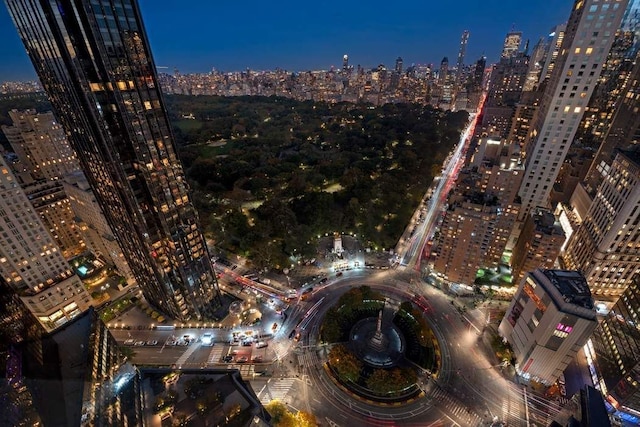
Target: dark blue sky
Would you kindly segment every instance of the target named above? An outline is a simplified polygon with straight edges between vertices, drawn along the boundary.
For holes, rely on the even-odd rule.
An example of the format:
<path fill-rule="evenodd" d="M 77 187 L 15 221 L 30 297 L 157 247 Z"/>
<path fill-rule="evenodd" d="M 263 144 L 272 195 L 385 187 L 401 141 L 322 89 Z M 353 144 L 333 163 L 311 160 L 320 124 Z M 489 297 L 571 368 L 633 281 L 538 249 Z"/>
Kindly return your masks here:
<path fill-rule="evenodd" d="M 248 67 L 255 70 L 281 68 L 289 70 L 328 69 L 331 65 L 341 66 L 342 54 L 349 54 L 350 64 L 371 67 L 381 63 L 391 67 L 398 55 L 404 58 L 405 67 L 413 63 L 439 63 L 443 56 L 448 56 L 451 63 L 455 63 L 461 34 L 466 28 L 471 32 L 465 63 L 471 63 L 484 53 L 491 62 L 497 60 L 505 34 L 513 26 L 534 44 L 540 36 L 546 35 L 553 26 L 567 20 L 574 0 L 468 0 L 342 1 L 317 1 L 311 2 L 286 0 L 270 1 L 245 0 L 241 2 L 204 0 L 139 0 L 157 66 L 177 67 L 183 72 L 208 72 L 212 67 L 226 71 L 242 70 Z M 0 81 L 34 79 L 35 75 L 4 4 L 0 6 Z"/>

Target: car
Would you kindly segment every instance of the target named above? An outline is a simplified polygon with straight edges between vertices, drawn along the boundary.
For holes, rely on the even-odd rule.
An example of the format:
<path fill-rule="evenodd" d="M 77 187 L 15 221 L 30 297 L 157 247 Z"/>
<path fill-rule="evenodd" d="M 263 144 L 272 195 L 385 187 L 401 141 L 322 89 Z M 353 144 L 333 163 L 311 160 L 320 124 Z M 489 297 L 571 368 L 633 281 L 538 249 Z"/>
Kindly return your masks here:
<path fill-rule="evenodd" d="M 134 339 L 126 339 L 128 340 L 124 341 L 124 345 L 131 346 L 129 345 L 134 345 L 135 341 Z"/>
<path fill-rule="evenodd" d="M 342 276 L 344 274 L 342 273 L 344 272 L 340 271 L 335 275 L 338 277 Z"/>
<path fill-rule="evenodd" d="M 252 341 L 248 340 L 246 340 L 242 342 L 242 346 L 250 346 L 252 345 Z"/>
<path fill-rule="evenodd" d="M 294 338 L 295 334 L 296 336 L 296 331 L 295 329 L 291 331 L 288 337 L 290 339 Z"/>
<path fill-rule="evenodd" d="M 150 346 L 154 346 L 158 344 L 158 341 L 156 340 L 148 340 L 146 343 L 146 345 Z"/>
<path fill-rule="evenodd" d="M 205 346 L 211 347 L 213 344 L 213 334 L 210 332 L 205 332 L 200 338 L 201 343 L 202 341 L 202 345 L 207 345 Z"/>
<path fill-rule="evenodd" d="M 278 328 L 278 324 L 277 323 L 273 323 L 272 327 L 272 331 L 274 331 Z"/>
<path fill-rule="evenodd" d="M 322 279 L 318 282 L 321 284 L 323 284 L 327 282 L 328 281 L 328 277 L 327 279 L 326 277 Z"/>
<path fill-rule="evenodd" d="M 256 348 L 263 348 L 268 346 L 268 343 L 263 341 L 261 341 L 256 344 Z"/>
<path fill-rule="evenodd" d="M 257 355 L 259 356 L 255 356 L 252 358 L 252 362 L 257 363 L 259 363 L 263 361 L 263 360 L 262 356 L 261 356 Z"/>
<path fill-rule="evenodd" d="M 300 340 L 301 336 L 301 333 L 299 332 L 295 335 L 294 339 L 296 342 Z"/>
<path fill-rule="evenodd" d="M 242 356 L 236 359 L 237 364 L 238 363 L 246 363 L 248 361 L 248 357 L 246 356 Z"/>
<path fill-rule="evenodd" d="M 136 341 L 134 344 L 134 346 L 143 346 L 145 345 L 145 341 Z"/>
<path fill-rule="evenodd" d="M 231 355 L 225 355 L 222 359 L 224 363 L 229 363 L 233 360 L 233 356 Z"/>
<path fill-rule="evenodd" d="M 177 345 L 177 341 L 173 340 L 170 340 L 166 341 L 165 345 L 169 346 L 173 346 Z"/>
<path fill-rule="evenodd" d="M 188 346 L 190 343 L 190 341 L 186 340 L 182 340 L 184 341 L 179 341 L 177 345 L 184 346 Z"/>
<path fill-rule="evenodd" d="M 239 341 L 237 340 L 233 340 L 233 339 L 229 341 L 229 345 L 232 346 L 237 346 L 239 345 Z"/>

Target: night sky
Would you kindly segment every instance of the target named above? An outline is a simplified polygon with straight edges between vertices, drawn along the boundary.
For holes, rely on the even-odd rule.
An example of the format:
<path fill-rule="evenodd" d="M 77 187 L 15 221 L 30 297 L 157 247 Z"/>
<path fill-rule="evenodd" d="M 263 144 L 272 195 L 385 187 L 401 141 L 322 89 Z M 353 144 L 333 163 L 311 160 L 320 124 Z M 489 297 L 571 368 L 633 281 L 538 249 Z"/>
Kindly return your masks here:
<path fill-rule="evenodd" d="M 423 0 L 389 1 L 318 1 L 312 2 L 281 0 L 275 2 L 250 0 L 240 2 L 201 0 L 197 1 L 139 0 L 157 66 L 166 66 L 171 73 L 175 67 L 182 72 L 207 72 L 214 68 L 225 71 L 273 69 L 277 67 L 293 71 L 341 67 L 343 53 L 348 54 L 352 65 L 372 67 L 382 63 L 392 68 L 397 56 L 404 58 L 405 68 L 411 64 L 439 64 L 444 55 L 455 65 L 461 32 L 467 28 L 470 33 L 465 63 L 470 64 L 485 54 L 490 62 L 497 61 L 505 35 L 512 27 L 523 32 L 523 39 L 531 39 L 531 46 L 554 26 L 568 20 L 573 0 L 489 0 L 427 1 Z M 34 72 L 6 9 L 3 3 L 0 8 L 0 81 L 36 79 Z"/>

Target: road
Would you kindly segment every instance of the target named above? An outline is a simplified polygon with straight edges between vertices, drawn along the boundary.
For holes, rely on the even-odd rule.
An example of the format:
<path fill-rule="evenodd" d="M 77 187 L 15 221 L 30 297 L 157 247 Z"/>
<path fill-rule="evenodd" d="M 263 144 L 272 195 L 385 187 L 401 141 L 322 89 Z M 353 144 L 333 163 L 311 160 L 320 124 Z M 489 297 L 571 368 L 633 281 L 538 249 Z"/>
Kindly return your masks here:
<path fill-rule="evenodd" d="M 429 190 L 397 247 L 400 268 L 387 270 L 354 269 L 313 282 L 313 290 L 301 295 L 280 315 L 273 301 L 281 308 L 278 298 L 286 291 L 243 279 L 239 270 L 225 267 L 221 285 L 226 291 L 241 297 L 262 313 L 262 324 L 258 327 L 238 326 L 240 322 L 233 322 L 233 329 L 178 328 L 174 330 L 111 330 L 119 342 L 157 340 L 159 344 L 133 346 L 133 361 L 139 364 L 184 367 L 210 367 L 239 369 L 244 379 L 249 381 L 263 403 L 279 398 L 292 408 L 310 411 L 325 425 L 336 426 L 440 426 L 487 426 L 497 419 L 511 426 L 527 426 L 548 425 L 552 415 L 560 410 L 556 403 L 548 401 L 507 380 L 483 342 L 488 307 L 462 311 L 458 302 L 414 277 L 413 270 L 419 269 L 425 247 L 433 233 L 449 192 L 459 171 L 474 123 L 475 117 L 462 135 L 443 172 L 443 177 Z M 327 348 L 319 339 L 319 329 L 325 313 L 349 287 L 367 285 L 379 290 L 396 302 L 421 297 L 425 317 L 440 343 L 441 365 L 436 376 L 430 377 L 423 372 L 418 381 L 426 396 L 404 405 L 381 407 L 356 398 L 336 386 L 324 370 Z M 233 332 L 247 334 L 249 329 L 254 334 L 266 335 L 273 332 L 273 336 L 264 339 L 269 346 L 258 349 L 256 345 L 229 345 Z M 213 333 L 216 344 L 207 347 L 199 340 L 205 332 Z M 195 338 L 189 345 L 168 345 L 185 335 Z M 262 294 L 263 298 L 241 292 L 243 286 Z M 273 323 L 279 324 L 275 331 L 269 331 Z M 225 356 L 231 356 L 229 364 L 222 361 Z"/>
<path fill-rule="evenodd" d="M 465 157 L 477 119 L 476 114 L 471 114 L 469 123 L 461 135 L 457 145 L 445 162 L 441 176 L 436 179 L 424 197 L 422 202 L 414 214 L 410 224 L 405 231 L 396 248 L 397 258 L 400 264 L 408 269 L 420 269 L 421 261 L 428 243 L 433 237 L 439 217 L 445 206 L 448 193 L 454 185 L 460 169 L 464 163 Z M 483 97 L 479 105 L 478 111 L 481 111 L 485 98 Z"/>

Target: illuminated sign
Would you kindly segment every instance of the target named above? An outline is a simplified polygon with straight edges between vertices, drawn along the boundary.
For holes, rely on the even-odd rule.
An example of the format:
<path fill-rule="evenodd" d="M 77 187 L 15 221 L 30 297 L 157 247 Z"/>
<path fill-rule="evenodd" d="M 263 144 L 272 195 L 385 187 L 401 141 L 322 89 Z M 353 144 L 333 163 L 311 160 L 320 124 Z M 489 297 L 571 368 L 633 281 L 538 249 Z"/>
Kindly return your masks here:
<path fill-rule="evenodd" d="M 544 313 L 545 312 L 547 307 L 546 306 L 541 300 L 539 296 L 535 294 L 535 292 L 528 280 L 527 280 L 524 285 L 523 289 L 526 294 L 533 300 L 537 308 Z"/>

